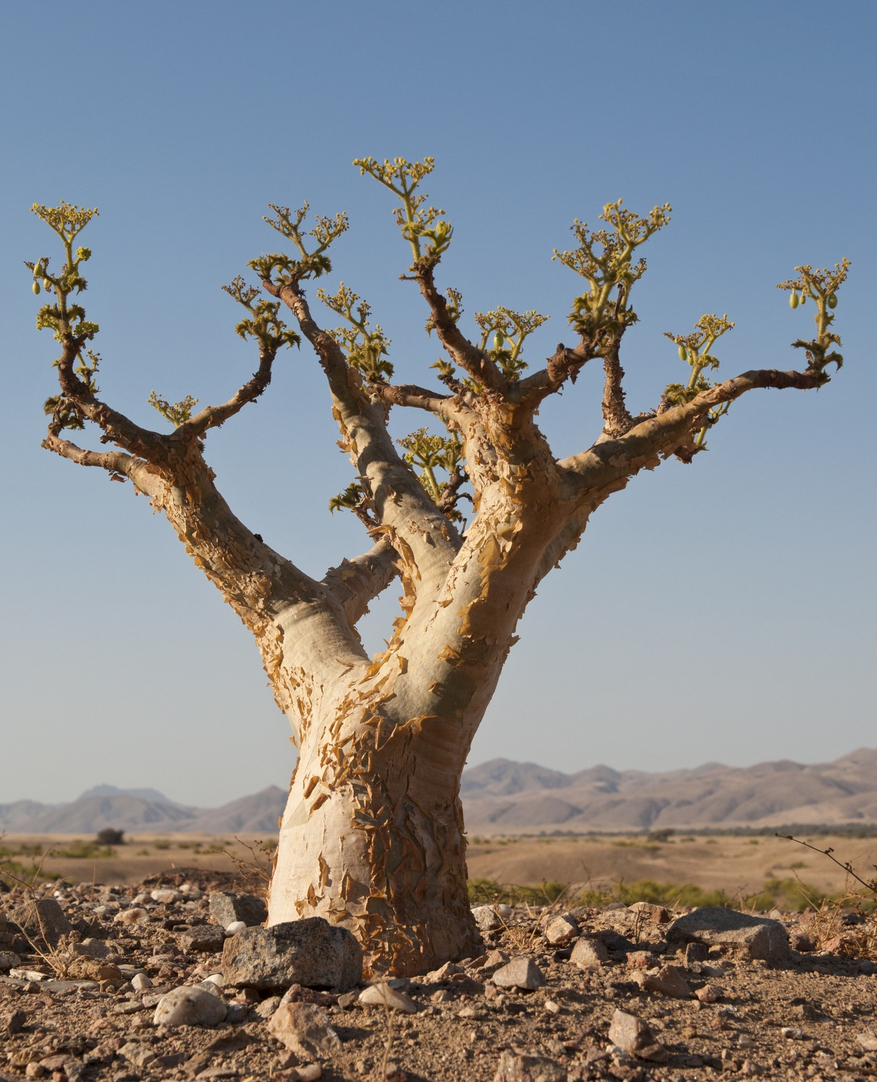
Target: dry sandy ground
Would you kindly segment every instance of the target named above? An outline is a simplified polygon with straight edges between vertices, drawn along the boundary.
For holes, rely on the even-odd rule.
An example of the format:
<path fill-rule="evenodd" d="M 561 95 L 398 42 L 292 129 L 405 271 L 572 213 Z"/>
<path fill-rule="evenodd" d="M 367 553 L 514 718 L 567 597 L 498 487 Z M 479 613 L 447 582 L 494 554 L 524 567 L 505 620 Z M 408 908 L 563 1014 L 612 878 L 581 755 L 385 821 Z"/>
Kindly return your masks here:
<path fill-rule="evenodd" d="M 504 884 L 538 884 L 547 879 L 591 889 L 612 890 L 620 881 L 628 884 L 643 880 L 677 884 L 693 884 L 706 890 L 722 890 L 732 899 L 756 893 L 768 879 L 798 879 L 822 892 L 835 893 L 845 890 L 848 878 L 844 871 L 824 856 L 787 840 L 771 836 L 748 837 L 680 835 L 660 844 L 638 836 L 620 837 L 595 836 L 572 839 L 514 839 L 504 843 L 469 844 L 469 878 L 489 878 Z M 802 835 L 821 849 L 834 848 L 835 856 L 871 878 L 877 863 L 877 838 L 858 839 Z"/>
<path fill-rule="evenodd" d="M 649 880 L 664 884 L 693 884 L 705 890 L 723 890 L 732 901 L 759 892 L 767 879 L 797 879 L 821 892 L 836 893 L 845 890 L 847 875 L 825 857 L 786 840 L 770 836 L 751 837 L 682 835 L 661 843 L 634 836 L 547 839 L 471 840 L 468 857 L 470 879 L 492 879 L 503 885 L 538 884 L 553 880 L 579 888 L 611 892 L 619 884 Z M 141 834 L 128 837 L 112 859 L 69 859 L 51 854 L 86 839 L 69 835 L 7 835 L 0 843 L 6 849 L 17 850 L 23 842 L 50 854 L 43 863 L 44 870 L 81 882 L 132 884 L 158 872 L 183 867 L 235 872 L 239 866 L 232 857 L 268 872 L 271 857 L 257 847 L 261 839 L 249 834 L 238 838 L 199 834 L 159 835 Z M 833 847 L 838 858 L 872 877 L 877 860 L 877 838 L 855 839 L 841 837 L 803 836 L 822 849 Z M 250 878 L 258 878 L 255 868 Z"/>

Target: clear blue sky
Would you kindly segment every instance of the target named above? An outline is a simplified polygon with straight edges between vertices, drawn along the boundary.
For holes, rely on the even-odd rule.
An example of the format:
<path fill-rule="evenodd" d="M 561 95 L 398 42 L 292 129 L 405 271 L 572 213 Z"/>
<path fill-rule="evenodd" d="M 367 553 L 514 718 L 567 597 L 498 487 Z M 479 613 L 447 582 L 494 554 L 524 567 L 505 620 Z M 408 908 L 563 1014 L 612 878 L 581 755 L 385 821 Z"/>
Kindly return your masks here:
<path fill-rule="evenodd" d="M 438 354 L 412 286 L 396 279 L 409 262 L 384 192 L 350 165 L 357 155 L 436 157 L 428 190 L 457 227 L 441 280 L 462 289 L 467 313 L 504 305 L 551 315 L 530 351 L 537 363 L 563 338 L 576 279 L 549 256 L 567 245 L 572 218 L 594 222 L 604 203 L 621 197 L 640 212 L 669 200 L 675 219 L 648 247 L 649 272 L 636 291 L 640 321 L 625 341 L 630 405 L 651 408 L 682 366 L 662 331 L 686 332 L 704 312 L 727 312 L 738 325 L 722 342 L 722 373 L 796 364 L 790 340 L 811 331 L 812 306 L 793 313 L 775 285 L 800 265 L 854 261 L 837 313 L 847 365 L 821 392 L 755 392 L 736 405 L 691 467 L 671 462 L 635 481 L 596 514 L 580 548 L 541 586 L 469 762 L 504 756 L 574 771 L 603 761 L 617 768 L 674 769 L 716 760 L 740 766 L 766 759 L 828 760 L 877 741 L 874 706 L 875 362 L 874 349 L 875 5 L 870 2 L 627 2 L 468 3 L 114 2 L 44 2 L 3 7 L 0 237 L 4 375 L 0 800 L 67 801 L 98 782 L 158 787 L 180 801 L 213 805 L 288 779 L 293 754 L 249 635 L 193 566 L 170 530 L 131 489 L 40 450 L 55 342 L 33 330 L 37 301 L 21 261 L 53 253 L 51 235 L 28 211 L 32 202 L 70 201 L 101 208 L 89 231 L 89 316 L 101 323 L 102 395 L 144 424 L 163 423 L 145 403 L 149 392 L 223 400 L 255 369 L 254 351 L 234 336 L 235 306 L 218 288 L 275 241 L 261 219 L 268 201 L 350 214 L 352 228 L 336 248 L 335 273 L 367 297 L 392 341 L 398 372 L 421 379 Z M 313 574 L 367 546 L 356 520 L 327 514 L 327 500 L 350 481 L 315 361 L 306 349 L 284 355 L 268 396 L 208 439 L 208 454 L 227 500 L 249 526 Z M 598 431 L 599 373 L 587 373 L 542 415 L 559 455 L 590 445 Z M 367 630 L 373 646 L 388 634 L 393 605 L 378 607 Z"/>

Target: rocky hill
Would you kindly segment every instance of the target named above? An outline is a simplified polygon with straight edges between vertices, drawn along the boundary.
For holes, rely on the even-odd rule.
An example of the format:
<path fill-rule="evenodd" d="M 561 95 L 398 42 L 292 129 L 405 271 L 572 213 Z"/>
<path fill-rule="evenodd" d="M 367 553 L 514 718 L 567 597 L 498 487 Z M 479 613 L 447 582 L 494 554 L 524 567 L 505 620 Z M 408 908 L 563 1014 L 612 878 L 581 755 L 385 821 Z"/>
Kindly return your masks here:
<path fill-rule="evenodd" d="M 461 790 L 469 834 L 504 834 L 706 828 L 765 827 L 798 824 L 877 823 L 877 749 L 860 749 L 830 763 L 806 765 L 783 759 L 739 769 L 712 762 L 697 768 L 661 773 L 615 770 L 602 764 L 570 775 L 533 764 L 496 759 L 464 771 Z M 275 833 L 287 794 L 275 785 L 212 810 L 177 805 L 155 790 L 122 790 L 100 785 L 67 805 L 50 806 L 24 800 L 0 806 L 0 831 L 16 833 L 93 833 L 105 827 L 136 832 Z"/>

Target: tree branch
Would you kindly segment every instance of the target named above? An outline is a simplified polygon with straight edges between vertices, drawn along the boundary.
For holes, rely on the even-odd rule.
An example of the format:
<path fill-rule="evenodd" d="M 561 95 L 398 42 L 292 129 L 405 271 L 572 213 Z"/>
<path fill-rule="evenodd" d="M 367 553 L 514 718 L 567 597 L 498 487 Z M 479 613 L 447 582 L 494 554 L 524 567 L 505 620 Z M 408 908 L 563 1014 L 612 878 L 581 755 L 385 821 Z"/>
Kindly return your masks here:
<path fill-rule="evenodd" d="M 394 546 L 408 569 L 412 581 L 446 574 L 461 543 L 458 531 L 428 496 L 410 467 L 398 453 L 387 429 L 386 406 L 380 401 L 371 401 L 359 373 L 351 368 L 337 342 L 315 322 L 299 283 L 291 281 L 279 287 L 267 280 L 262 283 L 266 290 L 281 299 L 294 314 L 302 332 L 316 351 L 329 383 L 336 419 L 346 448 L 350 453 L 357 474 L 366 487 L 377 518 L 389 531 Z"/>
<path fill-rule="evenodd" d="M 660 459 L 675 455 L 688 462 L 694 455 L 693 436 L 703 425 L 711 408 L 729 402 L 756 388 L 795 389 L 806 390 L 820 387 L 829 379 L 820 369 L 810 368 L 806 371 L 752 370 L 700 392 L 691 402 L 668 409 L 637 424 L 621 437 L 596 443 L 588 450 L 559 462 L 557 466 L 585 492 L 658 464 Z"/>
<path fill-rule="evenodd" d="M 80 355 L 85 341 L 72 337 L 64 339 L 61 357 L 57 362 L 60 389 L 64 397 L 82 419 L 92 421 L 105 432 L 100 441 L 106 443 L 112 442 L 134 455 L 155 463 L 166 463 L 169 450 L 168 437 L 156 432 L 141 427 L 120 412 L 113 409 L 96 397 L 74 370 L 74 365 Z M 59 428 L 53 435 L 58 435 Z"/>
<path fill-rule="evenodd" d="M 124 480 L 132 464 L 136 461 L 135 457 L 122 452 L 96 452 L 85 450 L 69 440 L 62 438 L 58 431 L 53 431 L 54 426 L 50 426 L 49 431 L 41 446 L 80 465 L 103 468 L 110 473 L 111 479 Z"/>
<path fill-rule="evenodd" d="M 593 343 L 587 342 L 583 339 L 580 344 L 571 349 L 559 343 L 554 354 L 546 360 L 546 367 L 521 380 L 514 388 L 514 395 L 521 404 L 535 409 L 548 396 L 558 392 L 568 380 L 574 383 L 585 364 L 599 354 L 599 348 Z"/>
<path fill-rule="evenodd" d="M 426 261 L 419 261 L 414 267 L 417 282 L 430 310 L 433 325 L 442 344 L 457 365 L 467 372 L 487 389 L 504 397 L 508 393 L 509 383 L 494 362 L 462 334 L 449 311 L 446 297 L 435 287 L 433 266 Z"/>
<path fill-rule="evenodd" d="M 605 375 L 602 408 L 604 420 L 604 436 L 613 438 L 624 435 L 635 423 L 626 406 L 623 385 L 624 371 L 621 365 L 619 356 L 620 338 L 617 338 L 604 354 L 604 371 Z"/>
<path fill-rule="evenodd" d="M 177 439 L 189 439 L 200 435 L 209 429 L 218 427 L 241 410 L 244 406 L 260 397 L 270 383 L 272 375 L 272 368 L 276 355 L 276 350 L 268 349 L 263 343 L 260 347 L 260 365 L 253 377 L 246 383 L 224 404 L 205 408 L 189 420 L 178 426 L 173 437 Z"/>
<path fill-rule="evenodd" d="M 397 554 L 387 539 L 381 539 L 367 552 L 351 560 L 344 559 L 341 564 L 330 569 L 321 581 L 331 592 L 344 609 L 351 624 L 355 626 L 368 609 L 369 603 L 381 594 L 399 573 Z"/>
<path fill-rule="evenodd" d="M 375 384 L 370 389 L 373 396 L 383 403 L 389 405 L 398 405 L 406 407 L 421 409 L 444 417 L 448 420 L 453 412 L 447 408 L 449 403 L 453 403 L 453 396 L 437 393 L 413 384 L 397 385 L 389 385 Z"/>

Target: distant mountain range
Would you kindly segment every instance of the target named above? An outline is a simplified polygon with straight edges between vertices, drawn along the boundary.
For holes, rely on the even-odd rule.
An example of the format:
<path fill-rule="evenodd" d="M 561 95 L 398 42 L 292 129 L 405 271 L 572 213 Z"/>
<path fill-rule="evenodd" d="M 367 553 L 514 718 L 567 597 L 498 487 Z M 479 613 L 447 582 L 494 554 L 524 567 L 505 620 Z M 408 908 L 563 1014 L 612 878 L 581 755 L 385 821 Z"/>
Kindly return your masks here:
<path fill-rule="evenodd" d="M 471 834 L 503 834 L 708 828 L 765 827 L 798 824 L 877 823 L 877 750 L 863 748 L 828 764 L 803 765 L 785 759 L 738 769 L 711 762 L 695 769 L 658 773 L 619 771 L 600 765 L 569 775 L 533 764 L 497 759 L 464 771 L 461 788 L 467 831 Z M 203 832 L 216 834 L 275 833 L 287 794 L 276 785 L 212 810 L 176 804 L 154 789 L 123 789 L 101 784 L 66 805 L 46 805 L 27 800 L 0 805 L 0 831 L 11 833 L 55 833 L 92 834 L 108 826 L 131 833 Z"/>
<path fill-rule="evenodd" d="M 785 759 L 737 769 L 712 762 L 694 769 L 657 773 L 615 770 L 601 765 L 569 775 L 531 764 L 498 759 L 465 771 L 461 788 L 468 833 L 505 833 L 615 831 L 672 828 L 705 828 L 762 827 L 803 824 L 877 823 L 877 750 L 862 748 L 829 764 L 802 765 Z"/>
<path fill-rule="evenodd" d="M 40 833 L 93 834 L 108 827 L 134 833 L 204 832 L 214 834 L 257 833 L 276 834 L 287 794 L 275 785 L 215 809 L 202 809 L 177 804 L 153 789 L 121 789 L 103 784 L 90 790 L 71 803 L 60 805 L 45 805 L 26 800 L 0 806 L 0 831 L 11 833 Z"/>

